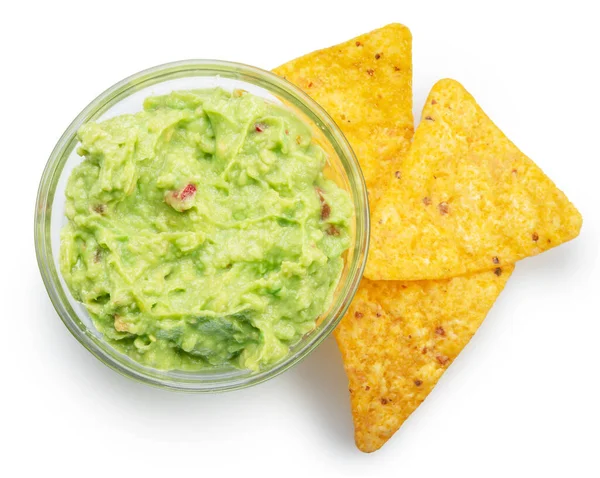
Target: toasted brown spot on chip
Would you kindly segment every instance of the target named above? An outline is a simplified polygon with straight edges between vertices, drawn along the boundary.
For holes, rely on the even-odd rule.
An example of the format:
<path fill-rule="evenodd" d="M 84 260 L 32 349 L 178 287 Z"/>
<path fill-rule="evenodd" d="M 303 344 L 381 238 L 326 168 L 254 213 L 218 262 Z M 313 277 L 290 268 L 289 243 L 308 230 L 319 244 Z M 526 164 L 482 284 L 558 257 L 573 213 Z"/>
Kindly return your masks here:
<path fill-rule="evenodd" d="M 532 235 L 532 237 L 533 241 L 537 242 L 539 240 L 539 236 L 535 231 Z"/>
<path fill-rule="evenodd" d="M 361 45 L 363 44 L 359 41 L 356 41 L 356 43 L 355 43 L 357 47 L 363 46 Z"/>
<path fill-rule="evenodd" d="M 427 206 L 431 205 L 432 204 L 432 200 L 428 197 L 424 197 L 422 200 L 423 204 Z"/>
<path fill-rule="evenodd" d="M 494 269 L 494 274 L 497 276 L 501 276 L 502 273 L 502 269 L 498 267 L 499 268 Z"/>
<path fill-rule="evenodd" d="M 436 359 L 440 365 L 447 365 L 450 360 L 447 356 L 443 355 L 440 355 L 436 356 Z"/>
<path fill-rule="evenodd" d="M 365 386 L 365 390 L 368 391 L 370 390 L 370 386 L 366 385 L 368 386 Z"/>
<path fill-rule="evenodd" d="M 435 330 L 435 332 L 437 335 L 444 336 L 446 335 L 445 332 L 444 328 L 440 326 L 438 326 Z"/>
<path fill-rule="evenodd" d="M 436 121 L 430 116 L 426 116 L 424 119 L 428 121 Z"/>
<path fill-rule="evenodd" d="M 356 318 L 361 318 L 363 317 L 363 313 L 362 313 L 358 311 L 356 311 L 354 315 L 355 315 Z"/>
<path fill-rule="evenodd" d="M 385 398 L 381 398 L 381 400 L 380 400 L 382 405 L 386 405 L 388 402 L 389 401 Z"/>
<path fill-rule="evenodd" d="M 378 52 L 375 56 L 376 61 L 377 60 L 381 58 L 381 54 L 379 53 Z"/>
<path fill-rule="evenodd" d="M 495 264 L 499 264 L 500 262 L 499 258 L 496 256 L 495 255 L 492 259 L 492 262 Z"/>
<path fill-rule="evenodd" d="M 433 105 L 437 104 L 437 102 L 434 98 L 433 100 L 432 98 L 431 103 Z"/>
<path fill-rule="evenodd" d="M 447 215 L 449 212 L 449 204 L 446 202 L 442 202 L 438 205 L 438 209 L 441 215 Z"/>
<path fill-rule="evenodd" d="M 372 69 L 367 69 L 366 71 L 369 76 L 373 76 L 374 72 L 374 70 Z"/>
<path fill-rule="evenodd" d="M 402 175 L 400 171 L 395 171 L 395 173 L 394 174 L 397 179 L 401 179 Z"/>
<path fill-rule="evenodd" d="M 414 384 L 418 387 L 422 385 L 423 384 L 422 380 L 416 379 L 414 380 Z"/>

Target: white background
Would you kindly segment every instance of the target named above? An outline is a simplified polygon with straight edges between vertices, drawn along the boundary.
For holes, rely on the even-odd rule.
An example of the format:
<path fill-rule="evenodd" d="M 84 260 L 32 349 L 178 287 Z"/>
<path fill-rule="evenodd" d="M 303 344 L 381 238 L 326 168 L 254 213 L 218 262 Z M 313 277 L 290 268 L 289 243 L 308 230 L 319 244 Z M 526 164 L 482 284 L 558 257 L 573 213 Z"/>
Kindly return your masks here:
<path fill-rule="evenodd" d="M 469 477 L 482 476 L 599 476 L 600 380 L 600 166 L 600 78 L 598 74 L 600 35 L 592 1 L 374 1 L 351 2 L 301 1 L 122 1 L 66 2 L 7 2 L 0 7 L 0 47 L 2 62 L 0 113 L 0 197 L 1 317 L 0 475 L 4 477 L 44 475 L 69 476 L 362 476 Z M 57 139 L 80 110 L 100 92 L 126 76 L 156 64 L 187 58 L 213 58 L 240 61 L 268 69 L 309 51 L 341 42 L 395 20 L 410 26 L 414 39 L 414 91 L 416 120 L 430 86 L 442 76 L 460 79 L 508 136 L 552 177 L 582 212 L 585 224 L 579 239 L 520 264 L 479 332 L 424 404 L 380 451 L 367 456 L 355 449 L 345 375 L 334 340 L 330 339 L 298 367 L 267 383 L 245 391 L 209 396 L 182 395 L 155 389 L 124 379 L 99 362 L 71 337 L 50 304 L 36 266 L 33 239 L 34 202 L 40 174 Z"/>

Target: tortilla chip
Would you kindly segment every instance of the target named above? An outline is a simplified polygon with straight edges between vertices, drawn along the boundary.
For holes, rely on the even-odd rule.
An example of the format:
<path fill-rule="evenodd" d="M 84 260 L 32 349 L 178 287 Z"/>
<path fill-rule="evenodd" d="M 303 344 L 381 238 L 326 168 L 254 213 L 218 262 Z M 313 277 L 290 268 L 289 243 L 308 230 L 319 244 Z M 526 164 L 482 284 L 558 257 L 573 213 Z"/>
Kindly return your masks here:
<path fill-rule="evenodd" d="M 576 237 L 582 225 L 581 215 L 549 178 L 503 134 L 485 114 L 468 92 L 455 80 L 442 80 L 433 87 L 423 111 L 421 123 L 417 129 L 413 143 L 401 166 L 401 180 L 393 184 L 372 212 L 371 246 L 366 276 L 372 279 L 403 280 L 440 279 L 493 268 L 535 255 Z"/>
<path fill-rule="evenodd" d="M 393 179 L 400 157 L 408 150 L 414 131 L 412 108 L 412 57 L 411 50 L 412 38 L 409 29 L 399 24 L 391 24 L 336 46 L 314 52 L 272 70 L 305 91 L 327 111 L 341 129 L 349 141 L 359 161 L 372 199 L 378 185 Z"/>
<path fill-rule="evenodd" d="M 364 278 L 348 312 L 334 333 L 342 354 L 349 383 L 356 444 L 362 452 L 375 452 L 394 434 L 409 416 L 425 399 L 444 372 L 473 336 L 504 286 L 514 267 L 509 265 L 494 270 L 438 281 L 371 281 Z"/>

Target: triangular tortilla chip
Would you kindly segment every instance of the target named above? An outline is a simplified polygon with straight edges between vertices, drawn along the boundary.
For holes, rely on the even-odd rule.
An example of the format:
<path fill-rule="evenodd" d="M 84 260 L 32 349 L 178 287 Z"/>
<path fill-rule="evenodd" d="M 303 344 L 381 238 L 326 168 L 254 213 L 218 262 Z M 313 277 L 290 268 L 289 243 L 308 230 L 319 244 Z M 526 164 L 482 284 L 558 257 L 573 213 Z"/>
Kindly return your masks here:
<path fill-rule="evenodd" d="M 400 165 L 401 180 L 392 184 L 372 211 L 371 247 L 365 275 L 372 279 L 399 280 L 441 279 L 513 263 L 528 256 L 535 255 L 576 237 L 582 224 L 581 215 L 549 178 L 503 134 L 485 114 L 468 92 L 455 80 L 442 80 L 434 86 L 428 98 L 410 150 Z"/>
<path fill-rule="evenodd" d="M 313 52 L 272 70 L 305 91 L 327 111 L 341 129 L 349 141 L 358 159 L 365 177 L 371 200 L 376 196 L 378 186 L 393 179 L 401 156 L 408 150 L 414 131 L 412 108 L 412 55 L 411 50 L 412 38 L 409 29 L 399 24 L 391 24 L 336 46 Z"/>
<path fill-rule="evenodd" d="M 362 452 L 372 452 L 380 448 L 399 428 L 428 395 L 444 372 L 469 341 L 480 325 L 515 267 L 505 266 L 494 270 L 438 281 L 371 281 L 364 278 L 348 312 L 334 333 L 342 354 L 349 381 L 356 444 Z"/>

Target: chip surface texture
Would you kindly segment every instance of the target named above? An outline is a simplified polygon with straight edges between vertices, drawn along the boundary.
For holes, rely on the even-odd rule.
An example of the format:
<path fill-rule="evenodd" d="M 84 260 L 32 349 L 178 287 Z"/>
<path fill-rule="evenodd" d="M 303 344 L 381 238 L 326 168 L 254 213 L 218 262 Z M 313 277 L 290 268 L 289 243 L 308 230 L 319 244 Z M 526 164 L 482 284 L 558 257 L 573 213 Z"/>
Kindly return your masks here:
<path fill-rule="evenodd" d="M 441 281 L 371 281 L 364 278 L 350 309 L 334 333 L 342 355 L 349 382 L 356 445 L 362 452 L 373 452 L 380 448 L 398 429 L 427 396 L 448 367 L 469 341 L 483 321 L 513 270 L 515 266 L 506 266 L 494 271 L 487 271 Z"/>
<path fill-rule="evenodd" d="M 372 202 L 378 194 L 382 185 L 394 179 L 400 159 L 408 150 L 414 131 L 412 108 L 412 37 L 408 28 L 399 24 L 390 24 L 341 44 L 311 53 L 280 66 L 273 71 L 302 89 L 326 110 L 344 133 L 351 145 L 361 166 Z"/>
<path fill-rule="evenodd" d="M 494 268 L 498 265 L 512 264 L 521 259 L 538 254 L 578 236 L 582 221 L 581 215 L 568 199 L 542 171 L 510 141 L 486 115 L 468 92 L 455 80 L 441 80 L 433 88 L 428 98 L 411 147 L 400 168 L 402 179 L 392 184 L 375 206 L 372 215 L 371 249 L 365 275 L 371 279 L 394 280 L 442 279 Z"/>

